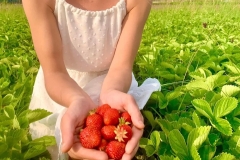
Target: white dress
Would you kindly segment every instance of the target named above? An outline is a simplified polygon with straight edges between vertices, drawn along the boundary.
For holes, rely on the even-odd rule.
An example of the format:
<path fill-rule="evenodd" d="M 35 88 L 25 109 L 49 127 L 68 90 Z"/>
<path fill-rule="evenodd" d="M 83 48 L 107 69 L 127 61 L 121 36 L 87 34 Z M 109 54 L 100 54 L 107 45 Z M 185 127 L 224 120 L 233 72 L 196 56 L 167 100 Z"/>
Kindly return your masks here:
<path fill-rule="evenodd" d="M 77 8 L 63 0 L 56 0 L 55 9 L 55 15 L 58 23 L 63 45 L 63 49 L 64 61 L 69 74 L 77 83 L 81 87 L 87 92 L 96 104 L 98 103 L 98 99 L 102 83 L 108 71 L 108 69 L 112 61 L 117 43 L 121 32 L 122 22 L 126 14 L 126 5 L 125 0 L 121 0 L 115 5 L 109 9 L 98 11 L 89 11 Z M 39 121 L 35 122 L 30 125 L 30 132 L 33 139 L 41 137 L 45 135 L 52 135 L 56 137 L 57 145 L 61 144 L 61 138 L 60 125 L 61 118 L 66 108 L 54 102 L 48 95 L 45 88 L 42 68 L 40 67 L 37 75 L 29 108 L 32 109 L 42 108 L 54 113 L 49 116 Z M 129 92 L 135 99 L 140 109 L 142 109 L 151 95 L 155 91 L 160 90 L 160 84 L 158 80 L 153 78 L 148 78 L 140 87 L 138 84 L 133 75 L 131 86 Z M 60 153 L 57 146 L 54 146 L 49 148 L 53 160 L 62 159 L 68 159 L 67 155 Z"/>

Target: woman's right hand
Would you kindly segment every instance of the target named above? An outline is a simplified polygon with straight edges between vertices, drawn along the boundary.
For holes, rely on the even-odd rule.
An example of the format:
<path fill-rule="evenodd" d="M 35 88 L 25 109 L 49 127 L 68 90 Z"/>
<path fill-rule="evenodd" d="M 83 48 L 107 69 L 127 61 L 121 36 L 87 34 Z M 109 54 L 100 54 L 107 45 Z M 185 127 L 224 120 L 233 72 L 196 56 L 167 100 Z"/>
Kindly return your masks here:
<path fill-rule="evenodd" d="M 72 102 L 64 114 L 61 121 L 62 142 L 62 152 L 68 152 L 69 156 L 74 159 L 78 159 L 99 160 L 108 160 L 108 157 L 106 153 L 102 151 L 98 151 L 94 149 L 89 149 L 82 147 L 79 138 L 80 129 L 83 127 L 85 118 L 87 117 L 89 111 L 97 107 L 90 98 L 78 98 L 72 101 Z"/>

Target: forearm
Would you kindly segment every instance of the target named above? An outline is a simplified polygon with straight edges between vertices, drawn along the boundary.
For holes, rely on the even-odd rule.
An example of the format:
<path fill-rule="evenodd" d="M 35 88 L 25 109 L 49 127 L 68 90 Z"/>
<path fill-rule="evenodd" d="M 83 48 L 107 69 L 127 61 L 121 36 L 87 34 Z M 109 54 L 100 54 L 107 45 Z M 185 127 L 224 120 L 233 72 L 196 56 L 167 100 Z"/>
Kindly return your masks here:
<path fill-rule="evenodd" d="M 84 99 L 88 97 L 88 95 L 83 91 L 81 87 L 79 87 L 77 83 L 66 73 L 60 72 L 54 72 L 52 73 L 45 73 L 44 77 L 45 85 L 47 91 L 50 97 L 57 103 L 63 106 L 68 107 L 71 103 L 72 102 L 77 99 Z"/>
<path fill-rule="evenodd" d="M 107 75 L 103 83 L 102 88 L 101 94 L 103 94 L 108 92 L 112 90 L 116 90 L 127 93 L 126 92 L 128 91 L 131 84 L 132 78 L 132 74 L 131 70 L 115 69 L 110 70 Z"/>

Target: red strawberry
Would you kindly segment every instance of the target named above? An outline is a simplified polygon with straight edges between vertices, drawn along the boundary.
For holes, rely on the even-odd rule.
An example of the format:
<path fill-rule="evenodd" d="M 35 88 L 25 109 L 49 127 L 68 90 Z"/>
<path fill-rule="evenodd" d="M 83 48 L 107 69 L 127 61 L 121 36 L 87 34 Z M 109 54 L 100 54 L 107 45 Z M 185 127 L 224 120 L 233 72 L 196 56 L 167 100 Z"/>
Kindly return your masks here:
<path fill-rule="evenodd" d="M 111 143 L 110 141 L 106 147 L 106 152 L 108 155 L 110 159 L 119 160 L 120 160 L 125 152 L 125 144 L 117 141 L 111 141 Z"/>
<path fill-rule="evenodd" d="M 85 128 L 81 131 L 79 136 L 80 140 L 81 143 L 83 147 L 88 148 L 94 148 L 98 146 L 101 142 L 101 132 L 95 127 L 87 127 Z"/>
<path fill-rule="evenodd" d="M 87 116 L 85 124 L 86 124 L 86 127 L 91 126 L 98 128 L 100 130 L 102 128 L 103 124 L 103 117 L 100 115 L 96 113 L 92 112 L 91 111 L 89 116 Z"/>
<path fill-rule="evenodd" d="M 116 136 L 115 140 L 116 138 L 119 142 L 123 142 L 126 143 L 131 139 L 133 134 L 132 129 L 129 125 L 125 124 L 121 125 L 119 125 L 115 131 L 114 131 L 116 135 Z"/>
<path fill-rule="evenodd" d="M 109 108 L 111 109 L 108 109 L 105 113 L 103 117 L 104 123 L 106 125 L 118 125 L 120 116 L 120 114 L 118 110 L 113 108 Z"/>
<path fill-rule="evenodd" d="M 102 138 L 100 145 L 98 146 L 98 150 L 103 151 L 105 151 L 106 147 L 108 143 L 107 140 L 103 139 Z"/>
<path fill-rule="evenodd" d="M 122 112 L 121 115 L 122 119 L 123 117 L 126 123 L 127 121 L 130 125 L 132 122 L 131 117 L 129 113 L 127 112 Z"/>
<path fill-rule="evenodd" d="M 116 127 L 117 126 L 109 125 L 108 126 L 104 126 L 101 130 L 102 137 L 106 139 L 107 140 L 114 140 L 116 135 L 114 131 L 115 131 Z"/>
<path fill-rule="evenodd" d="M 102 105 L 96 109 L 96 113 L 97 113 L 102 116 L 103 116 L 106 111 L 111 108 L 108 104 L 104 104 Z"/>

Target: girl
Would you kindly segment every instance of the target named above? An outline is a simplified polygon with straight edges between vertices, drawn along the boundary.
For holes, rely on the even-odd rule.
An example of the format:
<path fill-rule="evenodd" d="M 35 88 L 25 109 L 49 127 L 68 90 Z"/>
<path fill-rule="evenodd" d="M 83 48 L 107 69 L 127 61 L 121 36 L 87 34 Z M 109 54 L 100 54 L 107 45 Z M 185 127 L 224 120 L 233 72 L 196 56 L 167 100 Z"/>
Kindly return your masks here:
<path fill-rule="evenodd" d="M 31 30 L 34 46 L 40 63 L 40 67 L 36 79 L 29 109 L 43 108 L 53 113 L 52 115 L 37 122 L 31 125 L 30 129 L 33 139 L 46 135 L 55 135 L 58 146 L 54 146 L 48 149 L 51 154 L 53 160 L 60 159 L 84 159 L 107 160 L 108 158 L 105 152 L 83 148 L 79 142 L 78 135 L 83 122 L 89 111 L 102 104 L 108 104 L 114 108 L 122 111 L 127 110 L 132 117 L 133 125 L 133 137 L 127 144 L 122 160 L 129 160 L 136 154 L 138 147 L 138 142 L 142 135 L 144 126 L 143 119 L 140 111 L 146 103 L 152 92 L 158 90 L 160 86 L 159 82 L 155 79 L 148 78 L 139 88 L 132 72 L 132 68 L 141 39 L 142 32 L 151 7 L 151 1 L 147 0 L 38 0 L 23 0 L 23 5 Z"/>

